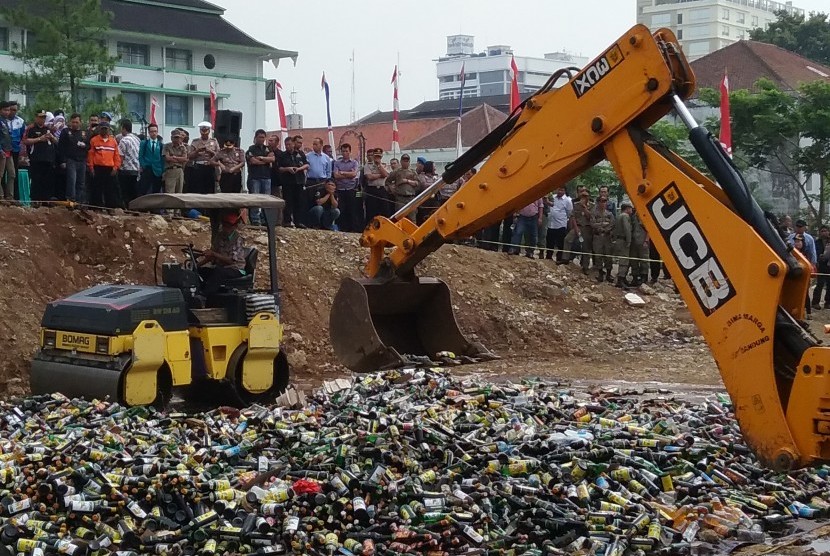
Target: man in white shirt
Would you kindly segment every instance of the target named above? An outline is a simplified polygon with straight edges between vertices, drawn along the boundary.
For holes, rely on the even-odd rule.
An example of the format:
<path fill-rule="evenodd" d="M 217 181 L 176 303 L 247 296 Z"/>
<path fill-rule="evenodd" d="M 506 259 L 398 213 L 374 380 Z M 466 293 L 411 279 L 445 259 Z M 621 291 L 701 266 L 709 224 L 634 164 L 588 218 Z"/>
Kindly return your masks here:
<path fill-rule="evenodd" d="M 564 241 L 568 231 L 568 225 L 573 208 L 573 204 L 571 198 L 567 196 L 564 187 L 559 187 L 556 191 L 556 193 L 552 200 L 545 198 L 545 204 L 550 208 L 546 241 L 546 245 L 547 251 L 545 257 L 547 259 L 552 259 L 554 250 L 556 250 L 556 264 L 567 264 L 568 260 L 564 252 Z"/>

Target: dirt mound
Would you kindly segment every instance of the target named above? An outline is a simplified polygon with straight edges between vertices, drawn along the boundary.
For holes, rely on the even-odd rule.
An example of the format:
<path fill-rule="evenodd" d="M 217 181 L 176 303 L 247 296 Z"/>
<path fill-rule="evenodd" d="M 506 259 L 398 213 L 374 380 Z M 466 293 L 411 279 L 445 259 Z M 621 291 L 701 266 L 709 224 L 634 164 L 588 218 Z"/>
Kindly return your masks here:
<path fill-rule="evenodd" d="M 640 295 L 648 301 L 645 307 L 628 307 L 620 290 L 582 275 L 576 265 L 557 267 L 550 261 L 538 261 L 449 244 L 422 264 L 419 273 L 445 279 L 453 291 L 456 314 L 463 330 L 506 359 L 485 366 L 494 373 L 514 377 L 517 373 L 566 377 L 718 383 L 718 372 L 682 302 L 664 282 Z M 28 384 L 28 361 L 36 349 L 41 313 L 48 302 L 103 282 L 152 283 L 156 242 L 166 241 L 207 245 L 210 227 L 204 222 L 179 220 L 168 222 L 157 216 L 111 215 L 56 208 L 34 210 L 17 207 L 0 207 L 0 219 L 5 223 L 0 239 L 0 377 L 4 390 L 16 394 Z M 328 339 L 328 312 L 341 277 L 359 275 L 367 252 L 358 246 L 357 235 L 308 230 L 278 229 L 278 254 L 287 352 L 300 385 L 346 372 L 334 359 Z M 265 245 L 265 233 L 250 229 L 243 232 L 249 243 Z M 260 257 L 259 281 L 264 288 L 267 277 L 267 257 Z"/>

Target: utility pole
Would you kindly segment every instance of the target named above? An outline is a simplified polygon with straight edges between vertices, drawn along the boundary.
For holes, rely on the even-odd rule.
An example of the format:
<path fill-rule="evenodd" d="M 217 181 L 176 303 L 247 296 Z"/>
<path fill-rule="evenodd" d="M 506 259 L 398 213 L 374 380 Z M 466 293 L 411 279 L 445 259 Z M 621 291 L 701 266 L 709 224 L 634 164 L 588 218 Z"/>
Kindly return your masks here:
<path fill-rule="evenodd" d="M 351 87 L 351 97 L 350 114 L 350 118 L 352 123 L 357 120 L 356 105 L 355 106 L 356 98 L 355 73 L 355 53 L 353 48 L 350 60 L 352 64 Z"/>

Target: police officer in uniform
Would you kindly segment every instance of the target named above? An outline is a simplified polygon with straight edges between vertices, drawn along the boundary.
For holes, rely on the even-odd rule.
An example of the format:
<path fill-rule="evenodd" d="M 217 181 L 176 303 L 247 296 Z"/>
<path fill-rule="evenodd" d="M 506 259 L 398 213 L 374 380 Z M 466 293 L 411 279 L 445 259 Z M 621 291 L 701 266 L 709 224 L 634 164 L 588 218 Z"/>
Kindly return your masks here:
<path fill-rule="evenodd" d="M 581 189 L 579 193 L 579 199 L 573 206 L 573 211 L 571 217 L 571 228 L 565 239 L 565 245 L 568 250 L 580 252 L 580 262 L 583 274 L 588 274 L 592 248 L 592 234 L 590 224 L 590 216 L 593 205 L 590 201 L 590 197 L 587 189 Z M 576 254 L 571 254 L 569 258 L 573 259 Z"/>
<path fill-rule="evenodd" d="M 608 202 L 607 197 L 601 196 L 594 207 L 591 212 L 590 225 L 593 237 L 592 242 L 593 253 L 595 254 L 595 264 L 598 269 L 598 274 L 597 281 L 601 282 L 605 280 L 613 283 L 612 272 L 611 245 L 611 233 L 615 226 L 614 216 L 607 207 Z"/>
<path fill-rule="evenodd" d="M 649 246 L 648 235 L 636 211 L 631 214 L 632 240 L 630 250 L 632 278 L 632 286 L 638 287 L 648 280 L 648 268 L 647 261 L 649 254 Z"/>
<path fill-rule="evenodd" d="M 209 136 L 212 128 L 210 122 L 204 121 L 199 124 L 200 137 L 192 141 L 189 158 L 194 165 L 192 173 L 192 183 L 188 182 L 189 193 L 215 194 L 217 178 L 214 157 L 220 151 L 220 147 L 216 139 Z"/>
<path fill-rule="evenodd" d="M 631 247 L 632 237 L 632 233 L 631 214 L 633 209 L 631 204 L 624 202 L 620 205 L 620 212 L 616 219 L 613 231 L 613 250 L 614 256 L 618 258 L 618 268 L 615 287 L 627 288 L 629 284 L 625 281 L 629 268 L 629 255 Z"/>

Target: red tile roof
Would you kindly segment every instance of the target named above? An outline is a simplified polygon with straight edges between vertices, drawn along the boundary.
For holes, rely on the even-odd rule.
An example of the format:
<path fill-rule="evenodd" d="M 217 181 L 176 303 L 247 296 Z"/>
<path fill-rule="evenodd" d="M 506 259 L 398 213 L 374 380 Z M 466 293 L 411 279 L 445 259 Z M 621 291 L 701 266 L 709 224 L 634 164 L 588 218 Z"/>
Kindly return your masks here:
<path fill-rule="evenodd" d="M 333 127 L 333 131 L 335 143 L 347 142 L 351 144 L 354 151 L 357 140 L 354 134 L 362 133 L 365 138 L 367 148 L 374 148 L 379 147 L 387 151 L 391 150 L 392 134 L 391 122 L 379 122 L 381 123 L 359 124 Z M 413 119 L 399 122 L 398 126 L 399 134 L 399 142 L 402 147 L 444 126 L 449 122 L 454 122 L 456 118 L 427 118 L 425 119 Z M 321 137 L 326 143 L 328 131 L 324 126 L 320 128 L 307 128 L 295 130 L 289 130 L 289 135 L 303 135 L 304 143 L 309 146 L 313 137 Z M 270 131 L 269 134 L 278 132 Z"/>
<path fill-rule="evenodd" d="M 469 147 L 475 144 L 507 118 L 506 114 L 488 104 L 481 104 L 463 115 L 461 121 L 462 145 Z M 402 143 L 402 150 L 449 148 L 455 148 L 457 141 L 457 119 L 453 119 L 441 128 L 410 143 Z"/>
<path fill-rule="evenodd" d="M 730 90 L 745 89 L 754 90 L 755 83 L 762 77 L 771 80 L 782 90 L 796 90 L 801 83 L 823 80 L 830 83 L 830 67 L 812 61 L 797 54 L 774 45 L 748 40 L 741 40 L 696 60 L 691 63 L 697 79 L 698 87 L 718 88 L 723 77 L 724 71 L 728 72 Z"/>

